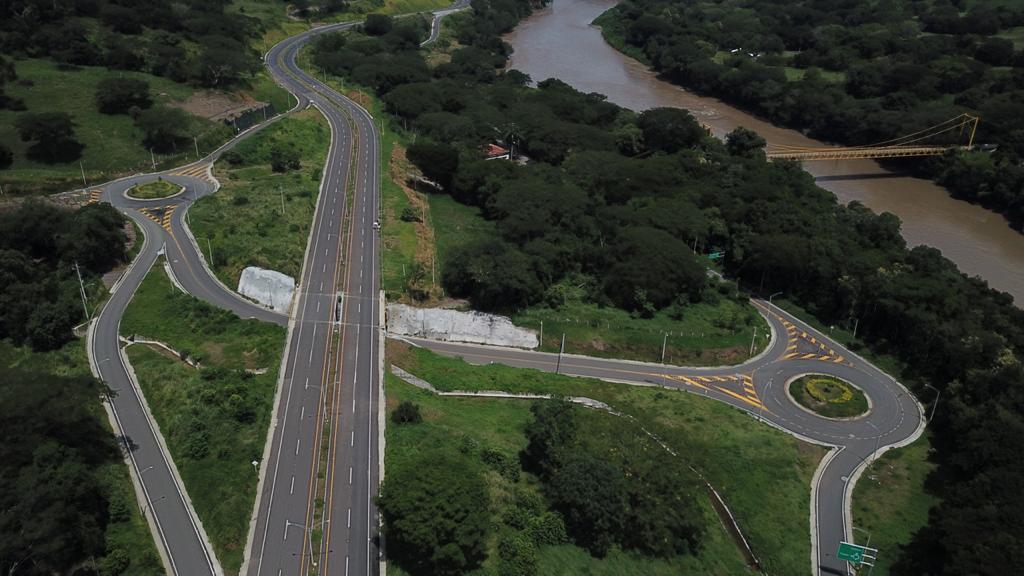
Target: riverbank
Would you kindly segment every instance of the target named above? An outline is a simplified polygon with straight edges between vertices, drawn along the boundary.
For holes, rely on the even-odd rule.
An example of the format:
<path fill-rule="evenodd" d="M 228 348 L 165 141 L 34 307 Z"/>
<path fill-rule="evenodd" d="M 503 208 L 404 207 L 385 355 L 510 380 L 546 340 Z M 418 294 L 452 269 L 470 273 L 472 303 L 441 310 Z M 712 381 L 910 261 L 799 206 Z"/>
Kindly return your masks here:
<path fill-rule="evenodd" d="M 508 65 L 529 75 L 535 82 L 555 77 L 584 92 L 596 92 L 606 95 L 609 101 L 637 111 L 658 107 L 685 108 L 720 137 L 741 125 L 756 131 L 772 143 L 805 147 L 818 147 L 826 145 L 794 131 L 777 127 L 713 98 L 701 97 L 662 80 L 645 65 L 619 52 L 605 42 L 599 29 L 591 25 L 593 20 L 617 4 L 617 0 L 559 0 L 550 6 L 538 10 L 503 38 L 515 49 Z M 804 168 L 815 177 L 817 184 L 833 193 L 843 203 L 859 201 L 877 212 L 891 212 L 902 220 L 901 232 L 909 246 L 924 244 L 937 248 L 966 274 L 983 278 L 994 288 L 1008 292 L 1019 301 L 1024 300 L 1024 237 L 1010 228 L 1002 217 L 981 207 L 951 198 L 945 190 L 930 181 L 889 172 L 872 160 L 809 163 Z"/>

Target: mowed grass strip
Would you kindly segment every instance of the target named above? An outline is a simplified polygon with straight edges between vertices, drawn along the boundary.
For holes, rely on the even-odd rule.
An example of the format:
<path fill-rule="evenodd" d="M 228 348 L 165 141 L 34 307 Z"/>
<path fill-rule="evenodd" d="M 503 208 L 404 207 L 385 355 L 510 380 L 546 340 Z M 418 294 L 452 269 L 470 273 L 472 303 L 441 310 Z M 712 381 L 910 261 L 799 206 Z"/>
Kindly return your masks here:
<path fill-rule="evenodd" d="M 173 355 L 138 344 L 129 347 L 128 354 L 142 390 L 165 439 L 201 521 L 227 574 L 236 574 L 240 567 L 258 479 L 250 462 L 262 455 L 285 337 L 284 329 L 275 325 L 239 319 L 230 312 L 218 309 L 177 291 L 158 264 L 147 276 L 128 308 L 122 323 L 122 335 L 137 334 L 164 342 L 200 362 L 201 369 L 190 366 Z"/>
<path fill-rule="evenodd" d="M 189 211 L 190 226 L 208 260 L 213 252 L 212 267 L 219 279 L 231 288 L 236 288 L 242 270 L 249 265 L 267 268 L 289 275 L 298 281 L 319 191 L 322 172 L 330 142 L 330 132 L 326 122 L 317 110 L 306 110 L 283 119 L 241 143 L 225 157 L 236 159 L 236 165 L 223 158 L 215 164 L 215 175 L 222 184 L 217 193 L 200 199 Z M 283 173 L 274 172 L 271 167 L 271 155 L 274 149 L 293 149 L 298 152 L 301 168 Z"/>
<path fill-rule="evenodd" d="M 906 447 L 888 451 L 865 470 L 855 487 L 853 497 L 853 524 L 871 534 L 871 547 L 880 550 L 873 574 L 883 576 L 889 574 L 892 563 L 899 557 L 901 548 L 910 542 L 914 533 L 928 523 L 928 510 L 939 503 L 939 499 L 925 491 L 925 481 L 937 465 L 929 461 L 930 436 L 926 434 Z M 858 544 L 866 544 L 866 535 L 856 530 L 855 538 Z"/>
<path fill-rule="evenodd" d="M 665 363 L 680 365 L 727 365 L 740 363 L 763 350 L 770 340 L 770 332 L 766 323 L 749 302 L 723 298 L 715 303 L 697 303 L 688 305 L 676 319 L 667 311 L 660 311 L 648 319 L 634 317 L 624 310 L 573 301 L 557 308 L 533 307 L 512 316 L 513 323 L 539 331 L 543 321 L 544 339 L 540 349 L 547 351 L 559 351 L 563 332 L 566 338 L 565 352 L 595 356 L 655 362 L 660 362 L 662 346 L 665 345 Z M 750 347 L 753 341 L 753 355 Z"/>
<path fill-rule="evenodd" d="M 681 391 L 624 385 L 496 365 L 478 367 L 393 341 L 388 341 L 388 361 L 426 380 L 441 390 L 497 390 L 581 396 L 597 399 L 635 418 L 679 453 L 680 457 L 702 472 L 722 495 L 767 572 L 773 574 L 805 574 L 810 553 L 809 522 L 811 476 L 825 451 L 820 447 L 807 444 L 759 423 L 747 414 L 733 407 Z"/>
<path fill-rule="evenodd" d="M 402 401 L 412 401 L 420 407 L 423 423 L 411 425 L 389 425 L 386 432 L 386 471 L 414 464 L 423 456 L 442 450 L 482 451 L 488 449 L 499 451 L 514 462 L 526 444 L 525 430 L 533 420 L 529 400 L 441 397 L 414 387 L 388 373 L 386 383 L 388 414 Z M 703 538 L 704 548 L 696 555 L 661 560 L 614 548 L 606 558 L 594 558 L 585 550 L 574 545 L 541 546 L 538 551 L 538 575 L 647 575 L 698 574 L 731 575 L 747 573 L 742 558 L 724 530 L 705 495 L 697 497 L 708 532 Z M 490 470 L 487 477 L 491 500 L 492 525 L 498 527 L 492 535 L 484 571 L 496 569 L 498 557 L 497 543 L 510 529 L 501 522 L 517 491 L 539 492 L 539 480 L 525 471 L 518 482 L 513 482 Z M 602 432 L 601 436 L 623 437 L 627 443 L 651 444 L 633 422 L 601 412 L 579 408 L 583 434 Z M 398 567 L 391 564 L 388 573 L 405 574 Z"/>
<path fill-rule="evenodd" d="M 797 378 L 789 384 L 790 395 L 802 406 L 815 413 L 828 418 L 848 418 L 863 415 L 868 411 L 869 406 L 866 396 L 859 388 L 843 380 L 834 377 L 816 374 L 811 374 Z"/>

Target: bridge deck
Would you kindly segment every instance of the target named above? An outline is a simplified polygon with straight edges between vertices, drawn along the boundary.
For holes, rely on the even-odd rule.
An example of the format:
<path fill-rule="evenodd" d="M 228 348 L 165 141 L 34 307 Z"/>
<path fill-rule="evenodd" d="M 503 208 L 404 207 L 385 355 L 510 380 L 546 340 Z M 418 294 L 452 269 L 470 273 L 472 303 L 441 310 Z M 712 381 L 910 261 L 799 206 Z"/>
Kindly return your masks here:
<path fill-rule="evenodd" d="M 767 158 L 772 159 L 805 161 L 820 160 L 834 160 L 868 158 L 884 158 L 930 156 L 941 155 L 950 150 L 965 148 L 961 146 L 896 146 L 894 147 L 887 147 L 856 149 L 845 149 L 839 148 L 832 150 L 826 149 L 798 152 L 767 152 Z"/>

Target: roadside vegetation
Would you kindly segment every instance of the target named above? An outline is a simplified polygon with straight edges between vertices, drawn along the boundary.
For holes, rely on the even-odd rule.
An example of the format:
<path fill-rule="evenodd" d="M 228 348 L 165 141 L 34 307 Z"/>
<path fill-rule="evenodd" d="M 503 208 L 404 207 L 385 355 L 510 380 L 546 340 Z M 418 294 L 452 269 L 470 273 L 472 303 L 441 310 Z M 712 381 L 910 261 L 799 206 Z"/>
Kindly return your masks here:
<path fill-rule="evenodd" d="M 929 509 L 939 503 L 938 499 L 925 489 L 926 478 L 937 468 L 930 460 L 931 445 L 930 435 L 925 434 L 911 445 L 887 452 L 865 470 L 854 490 L 853 501 L 853 525 L 868 532 L 855 531 L 855 541 L 863 546 L 867 541 L 867 534 L 871 535 L 870 546 L 879 549 L 878 561 L 872 573 L 879 576 L 901 573 L 892 570 L 893 563 L 899 558 L 903 547 L 910 543 L 911 536 L 927 525 Z"/>
<path fill-rule="evenodd" d="M 173 167 L 210 152 L 237 131 L 222 120 L 246 126 L 251 120 L 246 114 L 268 102 L 279 112 L 289 107 L 290 96 L 270 81 L 260 63 L 258 46 L 265 24 L 240 12 L 225 12 L 222 4 L 187 2 L 188 18 L 183 18 L 166 3 L 148 2 L 131 8 L 106 0 L 98 2 L 58 3 L 32 2 L 0 23 L 0 43 L 5 49 L 0 64 L 0 176 L 8 194 L 50 192 L 100 182 L 137 170 Z"/>
<path fill-rule="evenodd" d="M 176 194 L 182 190 L 181 186 L 159 178 L 158 180 L 151 182 L 134 186 L 127 191 L 127 194 L 133 198 L 142 199 L 157 199 L 166 198 Z"/>
<path fill-rule="evenodd" d="M 217 309 L 176 290 L 159 264 L 145 278 L 123 317 L 120 334 L 127 337 L 139 336 L 165 343 L 177 353 L 139 343 L 128 347 L 128 357 L 192 501 L 225 571 L 235 575 L 240 568 L 258 477 L 250 462 L 261 459 L 282 355 L 285 333 L 283 328 L 253 320 L 241 320 L 228 311 Z"/>
<path fill-rule="evenodd" d="M 0 339 L 38 351 L 57 350 L 74 338 L 72 329 L 86 318 L 75 266 L 81 274 L 87 304 L 91 314 L 107 295 L 101 279 L 103 274 L 126 262 L 125 217 L 109 205 L 92 205 L 77 209 L 64 208 L 40 200 L 32 199 L 0 211 Z"/>
<path fill-rule="evenodd" d="M 702 254 L 724 251 L 720 271 L 748 291 L 765 296 L 779 292 L 825 325 L 856 332 L 865 344 L 856 351 L 892 358 L 902 382 L 928 403 L 942 390 L 942 405 L 931 424 L 938 468 L 927 488 L 941 499 L 896 564 L 906 573 L 960 574 L 985 566 L 1014 566 L 1011 549 L 994 541 L 1024 542 L 1024 526 L 1012 518 L 1024 461 L 1014 457 L 1012 433 L 1024 419 L 1024 314 L 1008 296 L 962 274 L 934 248 L 905 246 L 896 216 L 878 215 L 857 203 L 842 207 L 795 164 L 765 161 L 763 138 L 741 127 L 717 142 L 683 109 L 654 109 L 633 115 L 598 96 L 581 94 L 558 80 L 544 80 L 531 89 L 522 73 L 504 70 L 508 48 L 497 39 L 532 9 L 528 2 L 510 1 L 479 6 L 453 23 L 458 49 L 432 68 L 419 50 L 413 24 L 394 23 L 389 33 L 328 35 L 312 46 L 313 65 L 375 91 L 393 124 L 417 135 L 406 151 L 408 159 L 445 195 L 479 213 L 496 231 L 475 241 L 440 249 L 446 263 L 439 278 L 446 296 L 469 299 L 474 308 L 515 314 L 544 302 L 560 302 L 566 282 L 595 286 L 588 303 L 616 307 L 641 318 L 703 302 L 709 291 Z M 965 34 L 952 30 L 893 44 L 896 51 L 909 47 L 925 58 L 905 64 L 895 58 L 886 77 L 903 86 L 900 110 L 862 108 L 879 99 L 847 100 L 841 85 L 807 72 L 799 82 L 775 81 L 754 62 L 736 63 L 722 78 L 744 83 L 731 89 L 735 97 L 753 97 L 772 85 L 790 95 L 779 109 L 812 115 L 816 126 L 874 141 L 886 139 L 887 133 L 870 136 L 856 124 L 867 120 L 901 135 L 955 115 L 972 94 L 998 108 L 982 139 L 997 139 L 1021 117 L 1009 103 L 1017 89 L 1005 70 L 968 63 L 959 47 L 941 48 L 958 37 L 971 46 Z M 643 20 L 670 41 L 644 44 L 656 51 L 704 46 L 676 33 L 683 14 L 707 7 L 699 3 L 673 16 Z M 874 40 L 874 35 L 839 34 L 837 43 L 811 30 L 800 60 L 849 49 L 848 41 Z M 946 74 L 961 64 L 982 75 L 966 92 L 944 92 L 940 99 L 965 97 L 954 112 L 914 91 L 945 90 L 976 73 Z M 486 161 L 480 149 L 489 143 L 514 147 L 531 162 Z M 1006 190 L 1015 190 L 1016 159 L 1000 154 L 985 157 L 1004 169 Z M 859 113 L 832 118 L 822 96 Z M 979 21 L 971 9 L 948 22 L 956 27 Z M 759 13 L 772 16 L 803 8 L 790 3 Z M 991 190 L 996 184 L 981 176 L 972 190 Z M 870 78 L 871 64 L 846 79 Z M 746 20 L 757 31 L 765 28 L 754 15 Z M 920 114 L 924 109 L 936 114 L 932 123 Z M 717 18 L 686 20 L 694 26 Z M 626 10 L 653 4 L 624 3 Z M 895 3 L 886 10 L 904 10 L 907 4 Z M 786 33 L 799 31 L 778 19 Z M 436 210 L 429 220 L 441 231 Z M 719 34 L 713 26 L 693 32 Z M 688 52 L 674 61 L 689 62 Z"/>
<path fill-rule="evenodd" d="M 12 574 L 69 573 L 77 568 L 87 567 L 107 576 L 154 576 L 164 571 L 131 483 L 120 443 L 113 435 L 100 401 L 104 386 L 91 376 L 83 339 L 75 339 L 50 352 L 36 352 L 0 339 L 0 426 L 5 432 L 0 454 L 0 506 L 5 512 L 0 518 L 0 571 Z"/>
<path fill-rule="evenodd" d="M 850 418 L 864 415 L 868 410 L 869 404 L 865 395 L 860 389 L 846 381 L 834 377 L 817 374 L 812 374 L 795 379 L 789 385 L 789 394 L 798 404 L 815 413 L 828 418 Z"/>
<path fill-rule="evenodd" d="M 633 438 L 641 444 L 628 448 L 620 445 L 618 454 L 641 454 L 655 462 L 661 447 L 645 444 L 644 433 L 636 428 L 637 421 L 678 453 L 677 462 L 694 466 L 721 493 L 768 572 L 784 574 L 806 571 L 810 540 L 787 536 L 808 533 L 810 478 L 824 451 L 762 425 L 737 409 L 680 391 L 622 385 L 495 365 L 478 367 L 389 340 L 387 354 L 388 361 L 431 383 L 440 390 L 486 390 L 588 397 L 605 403 L 633 420 L 583 410 L 593 420 L 593 435 L 603 437 L 601 419 L 610 418 L 606 425 L 617 431 L 607 438 Z M 453 433 L 476 437 L 481 449 L 492 447 L 504 452 L 513 464 L 520 463 L 516 454 L 528 440 L 522 435 L 530 430 L 529 401 L 443 398 L 400 384 L 389 376 L 389 411 L 404 399 L 420 404 L 424 428 L 389 425 L 387 464 L 388 473 L 432 447 L 436 450 L 461 445 L 454 441 L 439 441 L 431 431 L 436 420 L 461 422 Z M 664 564 L 649 558 L 641 562 L 634 552 L 613 552 L 600 561 L 580 548 L 566 544 L 538 549 L 538 564 L 550 568 L 539 573 L 558 573 L 559 561 L 566 561 L 580 573 L 601 573 L 613 566 L 622 567 L 624 573 L 666 573 L 673 568 L 701 566 L 709 573 L 736 573 L 743 560 L 730 540 L 712 545 L 720 527 L 707 526 L 706 548 L 694 558 L 684 557 L 683 564 Z M 543 493 L 531 471 L 522 472 Z M 698 500 L 708 502 L 702 491 Z"/>
<path fill-rule="evenodd" d="M 485 209 L 439 192 L 416 163 L 445 163 L 435 145 L 420 145 L 417 139 L 423 127 L 412 127 L 407 117 L 395 113 L 396 101 L 365 96 L 362 85 L 376 73 L 377 62 L 369 57 L 341 81 L 331 80 L 338 89 L 365 105 L 377 118 L 386 117 L 382 138 L 382 170 L 391 177 L 382 184 L 383 214 L 383 285 L 390 299 L 432 306 L 451 296 L 469 296 L 474 306 L 509 314 L 517 324 L 537 330 L 545 323 L 545 350 L 558 350 L 562 331 L 566 333 L 566 350 L 577 353 L 658 361 L 665 336 L 667 362 L 713 365 L 737 363 L 758 352 L 767 344 L 768 326 L 731 283 L 706 282 L 694 258 L 698 297 L 681 296 L 666 306 L 666 296 L 661 294 L 661 309 L 647 301 L 641 304 L 624 295 L 626 303 L 608 301 L 607 286 L 597 281 L 598 272 L 570 272 L 558 282 L 555 278 L 543 294 L 502 294 L 510 298 L 489 302 L 459 286 L 458 274 L 475 258 L 497 265 L 482 255 L 467 257 L 468 252 L 500 242 L 504 230 Z M 306 68 L 337 71 L 338 60 L 355 53 L 356 46 L 384 44 L 393 50 L 417 44 L 408 39 L 425 33 L 424 22 L 404 19 L 384 27 L 388 32 L 333 35 L 315 45 Z M 472 18 L 464 13 L 442 23 L 447 46 L 430 50 L 444 55 L 437 71 L 453 65 L 451 57 L 464 58 L 468 50 L 451 50 L 460 27 L 472 26 Z M 490 283 L 502 283 L 502 273 L 514 278 L 506 283 L 521 286 L 528 280 L 515 277 L 520 261 L 500 274 L 495 271 L 482 272 Z M 452 130 L 466 132 L 468 119 L 455 118 Z M 412 64 L 420 57 L 398 52 Z M 633 291 L 646 298 L 646 292 L 638 287 Z M 495 297 L 505 288 L 494 285 Z M 446 120 L 445 113 L 439 112 L 436 121 Z M 683 245 L 681 256 L 693 253 Z M 402 91 L 402 98 L 417 98 Z M 563 215 L 568 223 L 575 216 Z M 667 270 L 670 277 L 679 270 Z M 662 286 L 670 292 L 678 288 Z"/>
<path fill-rule="evenodd" d="M 249 265 L 275 270 L 299 280 L 303 258 L 316 206 L 325 159 L 330 143 L 330 132 L 321 114 L 313 109 L 293 114 L 264 129 L 225 153 L 215 165 L 214 175 L 222 184 L 217 193 L 202 198 L 189 209 L 189 225 L 218 278 L 232 289 L 236 287 L 242 270 Z"/>
<path fill-rule="evenodd" d="M 880 6 L 824 0 L 811 3 L 759 0 L 731 7 L 716 1 L 693 1 L 681 7 L 665 0 L 631 0 L 620 4 L 596 20 L 610 44 L 648 64 L 671 82 L 738 104 L 773 122 L 795 128 L 823 141 L 864 146 L 914 133 L 968 111 L 981 117 L 974 143 L 997 146 L 995 150 L 964 151 L 928 159 L 916 159 L 906 166 L 948 188 L 952 195 L 1002 213 L 1016 230 L 1024 230 L 1024 146 L 1017 136 L 1024 125 L 1024 47 L 1021 43 L 1024 11 L 1019 3 L 906 0 Z M 967 135 L 956 128 L 929 143 L 967 143 Z"/>

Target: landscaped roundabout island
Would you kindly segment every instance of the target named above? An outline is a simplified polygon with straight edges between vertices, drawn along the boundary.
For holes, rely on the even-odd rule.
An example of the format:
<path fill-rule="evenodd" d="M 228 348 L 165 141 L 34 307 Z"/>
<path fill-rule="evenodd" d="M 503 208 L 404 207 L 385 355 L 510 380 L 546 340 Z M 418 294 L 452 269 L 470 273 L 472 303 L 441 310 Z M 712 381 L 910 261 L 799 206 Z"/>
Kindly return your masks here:
<path fill-rule="evenodd" d="M 865 414 L 870 410 L 870 405 L 866 396 L 859 388 L 844 380 L 831 376 L 819 374 L 808 374 L 797 378 L 789 383 L 789 396 L 798 404 L 804 408 L 820 416 L 828 418 L 855 418 Z"/>
<path fill-rule="evenodd" d="M 158 179 L 147 183 L 135 185 L 126 191 L 126 195 L 130 198 L 144 200 L 150 200 L 167 198 L 176 195 L 184 190 L 182 186 L 162 179 Z"/>

